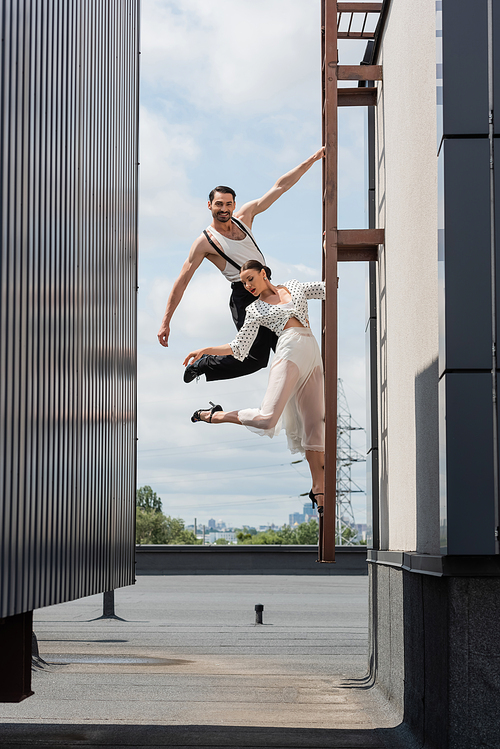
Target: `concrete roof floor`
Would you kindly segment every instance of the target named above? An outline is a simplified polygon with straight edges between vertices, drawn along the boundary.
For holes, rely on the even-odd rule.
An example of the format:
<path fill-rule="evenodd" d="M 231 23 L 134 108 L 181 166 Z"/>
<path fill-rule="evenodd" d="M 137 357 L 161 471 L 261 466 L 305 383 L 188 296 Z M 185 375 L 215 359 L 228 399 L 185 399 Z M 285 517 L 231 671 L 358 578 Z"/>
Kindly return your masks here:
<path fill-rule="evenodd" d="M 363 576 L 141 576 L 134 586 L 115 591 L 116 614 L 122 619 L 98 619 L 102 612 L 102 594 L 36 611 L 34 628 L 39 641 L 40 655 L 51 665 L 34 673 L 34 695 L 20 704 L 0 704 L 0 738 L 3 749 L 26 747 L 188 747 L 315 747 L 372 749 L 409 747 L 408 740 L 367 680 L 367 638 L 368 578 Z M 255 626 L 255 603 L 264 605 L 263 626 Z"/>

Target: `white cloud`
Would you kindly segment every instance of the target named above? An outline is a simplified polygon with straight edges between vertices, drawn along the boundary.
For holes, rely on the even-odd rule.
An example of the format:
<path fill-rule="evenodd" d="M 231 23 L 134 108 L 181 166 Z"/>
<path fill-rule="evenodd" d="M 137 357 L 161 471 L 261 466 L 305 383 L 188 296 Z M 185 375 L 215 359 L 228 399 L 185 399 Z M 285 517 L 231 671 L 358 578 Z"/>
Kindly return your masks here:
<path fill-rule="evenodd" d="M 171 243 L 177 240 L 192 241 L 197 234 L 200 223 L 206 220 L 207 208 L 192 196 L 188 170 L 199 157 L 199 149 L 193 129 L 188 126 L 173 122 L 160 110 L 152 111 L 142 105 L 140 112 L 140 160 L 141 164 L 140 183 L 140 223 L 141 251 L 146 251 L 153 245 Z"/>
<path fill-rule="evenodd" d="M 200 523 L 215 515 L 230 523 L 286 522 L 289 512 L 300 510 L 304 500 L 296 495 L 310 488 L 306 464 L 292 467 L 284 435 L 272 441 L 260 438 L 233 424 L 216 427 L 190 423 L 191 414 L 212 400 L 228 410 L 259 405 L 266 388 L 268 371 L 231 381 L 183 384 L 182 360 L 195 347 L 231 341 L 235 331 L 228 306 L 230 286 L 207 261 L 196 272 L 173 318 L 169 349 L 159 346 L 156 336 L 170 290 L 191 244 L 209 222 L 205 194 L 216 182 L 234 185 L 241 203 L 266 191 L 275 179 L 317 148 L 320 129 L 319 100 L 319 1 L 311 0 L 291 4 L 290 0 L 222 0 L 214 6 L 203 0 L 142 0 L 142 98 L 140 128 L 141 145 L 139 339 L 139 484 L 150 483 L 163 499 L 165 511 L 190 521 L 196 514 Z M 256 232 L 277 283 L 295 277 L 304 280 L 318 278 L 321 271 L 319 166 L 315 166 L 291 192 L 257 220 Z M 340 371 L 355 419 L 364 424 L 364 276 L 353 270 L 341 271 L 340 306 Z M 347 205 L 363 186 L 363 122 L 349 112 L 343 115 L 343 134 L 339 152 L 339 184 Z M 310 304 L 312 328 L 319 334 L 321 305 Z"/>
<path fill-rule="evenodd" d="M 219 0 L 215 5 L 202 0 L 144 0 L 142 6 L 142 75 L 145 82 L 151 87 L 169 87 L 196 107 L 244 116 L 244 107 L 251 107 L 252 114 L 276 112 L 292 103 L 296 109 L 306 108 L 310 98 L 311 78 L 315 75 L 319 61 L 319 3 L 314 0 L 292 3 L 287 0 Z"/>

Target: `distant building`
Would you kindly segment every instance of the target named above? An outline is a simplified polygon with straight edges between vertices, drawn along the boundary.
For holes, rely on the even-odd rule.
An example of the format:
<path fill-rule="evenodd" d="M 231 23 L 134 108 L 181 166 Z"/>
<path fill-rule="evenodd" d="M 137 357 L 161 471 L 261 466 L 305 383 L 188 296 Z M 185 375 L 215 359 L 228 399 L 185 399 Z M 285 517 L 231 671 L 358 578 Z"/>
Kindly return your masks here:
<path fill-rule="evenodd" d="M 308 501 L 310 502 L 305 503 L 303 507 L 303 512 L 304 518 L 303 522 L 308 522 L 312 518 L 318 519 L 317 508 L 313 507 L 312 502 Z"/>
<path fill-rule="evenodd" d="M 223 532 L 215 531 L 207 534 L 205 538 L 206 542 L 210 544 L 214 543 L 219 539 L 225 539 L 229 543 L 237 543 L 236 534 L 233 532 Z"/>
<path fill-rule="evenodd" d="M 294 525 L 303 523 L 305 519 L 305 517 L 303 513 L 296 512 L 289 515 L 289 523 L 288 523 L 290 527 L 293 527 Z"/>
<path fill-rule="evenodd" d="M 217 523 L 216 520 L 212 518 L 213 519 L 209 519 L 207 524 L 207 528 L 212 529 L 213 527 L 214 531 L 217 527 Z"/>
<path fill-rule="evenodd" d="M 368 527 L 367 524 L 363 524 L 359 523 L 355 525 L 355 530 L 357 531 L 358 539 L 364 541 L 366 541 L 367 535 L 367 531 Z"/>
<path fill-rule="evenodd" d="M 226 529 L 226 524 L 220 518 L 217 522 L 215 527 L 219 530 L 223 530 Z"/>

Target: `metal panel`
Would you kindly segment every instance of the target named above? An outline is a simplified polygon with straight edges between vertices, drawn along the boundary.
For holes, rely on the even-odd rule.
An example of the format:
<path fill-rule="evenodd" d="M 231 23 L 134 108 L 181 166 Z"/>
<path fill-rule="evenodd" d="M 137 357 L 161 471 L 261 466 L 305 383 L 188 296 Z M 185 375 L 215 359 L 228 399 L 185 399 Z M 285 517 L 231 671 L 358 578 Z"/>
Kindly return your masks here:
<path fill-rule="evenodd" d="M 0 124 L 1 235 L 0 324 L 0 430 L 0 617 L 130 584 L 134 581 L 135 400 L 138 54 L 139 0 L 5 0 L 0 11 L 1 40 L 0 72 L 2 117 Z"/>
<path fill-rule="evenodd" d="M 444 315 L 442 327 L 443 345 L 440 358 L 441 374 L 448 369 L 491 369 L 491 297 L 489 201 L 489 159 L 488 140 L 481 138 L 467 139 L 444 139 L 440 158 L 443 162 L 444 178 L 444 247 L 443 251 L 445 299 L 441 309 Z"/>
<path fill-rule="evenodd" d="M 443 0 L 442 4 L 443 120 L 444 135 L 482 134 L 486 136 L 488 131 L 487 16 L 487 3 L 474 0 Z"/>
<path fill-rule="evenodd" d="M 441 109 L 443 113 L 443 138 L 439 153 L 439 189 L 440 377 L 440 431 L 441 541 L 443 554 L 498 554 L 498 519 L 496 512 L 498 497 L 497 331 L 498 325 L 498 283 L 500 276 L 495 233 L 498 195 L 495 206 L 494 111 L 494 56 L 500 31 L 497 3 L 485 2 L 478 5 L 470 0 L 442 1 L 443 97 L 437 100 L 439 121 Z M 471 509 L 474 523 L 467 522 Z M 464 59 L 464 43 L 469 53 Z"/>
<path fill-rule="evenodd" d="M 441 505 L 440 517 L 441 535 L 441 551 L 445 554 L 470 554 L 474 555 L 495 554 L 495 500 L 493 488 L 493 455 L 490 449 L 493 429 L 491 399 L 491 376 L 487 373 L 481 373 L 444 374 L 440 381 L 440 400 L 442 415 L 440 422 L 443 444 L 440 457 Z"/>

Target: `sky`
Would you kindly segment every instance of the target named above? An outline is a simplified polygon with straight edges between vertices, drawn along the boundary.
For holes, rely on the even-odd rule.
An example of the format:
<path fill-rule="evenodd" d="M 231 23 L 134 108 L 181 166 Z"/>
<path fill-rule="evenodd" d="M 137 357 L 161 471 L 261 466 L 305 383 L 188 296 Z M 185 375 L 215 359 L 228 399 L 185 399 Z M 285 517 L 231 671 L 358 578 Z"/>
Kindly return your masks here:
<path fill-rule="evenodd" d="M 163 511 L 192 525 L 195 517 L 200 526 L 213 517 L 237 527 L 287 523 L 289 513 L 301 511 L 311 484 L 307 464 L 287 451 L 285 434 L 264 439 L 237 425 L 212 425 L 190 422 L 191 413 L 213 401 L 227 410 L 259 406 L 267 385 L 268 370 L 230 381 L 184 383 L 182 362 L 188 352 L 196 348 L 230 342 L 235 332 L 228 306 L 230 285 L 208 260 L 198 269 L 172 319 L 169 348 L 162 348 L 156 338 L 168 295 L 194 240 L 211 221 L 206 195 L 218 183 L 234 187 L 238 206 L 263 195 L 280 176 L 307 158 L 321 146 L 320 0 L 220 0 L 215 6 L 202 0 L 142 0 L 141 38 L 140 169 L 138 343 L 138 486 L 150 485 L 162 499 Z M 278 284 L 292 278 L 304 281 L 321 278 L 321 163 L 317 162 L 295 186 L 253 222 L 254 233 Z M 365 300 L 366 268 L 364 263 L 339 264 L 339 371 L 353 418 L 361 427 L 366 425 L 365 346 Z M 339 228 L 367 227 L 366 185 L 365 112 L 360 108 L 346 108 L 339 111 Z M 357 63 L 363 58 L 364 42 L 349 42 L 339 50 L 341 63 Z M 353 495 L 355 521 L 366 521 L 365 495 Z M 309 303 L 312 329 L 319 338 L 320 301 Z M 353 479 L 365 489 L 365 463 L 353 466 Z M 353 447 L 365 454 L 364 431 L 354 431 Z"/>

